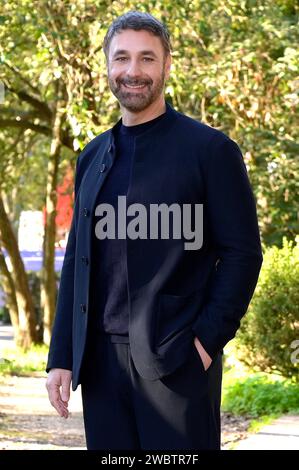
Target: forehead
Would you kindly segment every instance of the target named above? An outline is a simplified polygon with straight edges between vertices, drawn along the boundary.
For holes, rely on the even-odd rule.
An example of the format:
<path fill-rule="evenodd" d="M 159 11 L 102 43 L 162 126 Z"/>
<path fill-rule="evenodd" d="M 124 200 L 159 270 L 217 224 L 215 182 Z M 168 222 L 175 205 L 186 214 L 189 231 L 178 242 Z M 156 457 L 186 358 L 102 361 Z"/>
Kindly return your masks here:
<path fill-rule="evenodd" d="M 163 54 L 163 47 L 160 38 L 145 30 L 137 31 L 128 29 L 130 30 L 123 30 L 114 35 L 112 39 L 110 45 L 109 51 L 109 55 L 113 55 L 118 49 L 126 50 L 132 53 L 137 53 L 143 50 L 147 50 L 151 49 L 157 53 Z"/>

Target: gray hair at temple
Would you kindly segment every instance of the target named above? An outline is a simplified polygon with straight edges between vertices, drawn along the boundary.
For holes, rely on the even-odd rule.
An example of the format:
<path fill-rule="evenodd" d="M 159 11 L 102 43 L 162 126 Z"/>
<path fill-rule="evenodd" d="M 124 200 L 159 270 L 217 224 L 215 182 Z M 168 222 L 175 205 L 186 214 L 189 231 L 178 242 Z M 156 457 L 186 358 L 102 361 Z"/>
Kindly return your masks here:
<path fill-rule="evenodd" d="M 110 43 L 113 37 L 120 32 L 127 29 L 131 29 L 137 31 L 145 30 L 160 38 L 166 56 L 171 53 L 171 49 L 170 36 L 166 25 L 150 14 L 148 13 L 137 11 L 130 11 L 115 19 L 109 28 L 104 39 L 103 48 L 106 58 L 108 61 Z"/>

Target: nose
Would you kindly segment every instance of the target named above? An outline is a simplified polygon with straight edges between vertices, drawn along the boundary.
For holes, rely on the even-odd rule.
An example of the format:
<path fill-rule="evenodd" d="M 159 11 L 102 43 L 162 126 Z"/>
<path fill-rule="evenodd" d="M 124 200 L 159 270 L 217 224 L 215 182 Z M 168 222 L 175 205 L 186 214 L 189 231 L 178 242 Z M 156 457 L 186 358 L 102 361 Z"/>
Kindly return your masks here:
<path fill-rule="evenodd" d="M 126 70 L 128 76 L 132 77 L 136 77 L 140 75 L 140 65 L 138 61 L 133 59 L 129 62 L 128 66 L 127 71 Z"/>

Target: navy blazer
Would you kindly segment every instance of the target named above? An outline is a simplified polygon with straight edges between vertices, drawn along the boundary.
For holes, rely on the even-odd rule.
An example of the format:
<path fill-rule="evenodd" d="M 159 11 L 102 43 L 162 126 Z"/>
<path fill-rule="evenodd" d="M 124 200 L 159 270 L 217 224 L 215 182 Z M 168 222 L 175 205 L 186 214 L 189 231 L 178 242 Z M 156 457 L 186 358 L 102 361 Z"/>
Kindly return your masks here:
<path fill-rule="evenodd" d="M 166 116 L 142 135 L 137 136 L 130 183 L 127 195 L 127 206 L 139 202 L 149 209 L 149 204 L 203 204 L 203 244 L 199 250 L 184 250 L 185 239 L 126 239 L 127 253 L 127 275 L 130 318 L 129 329 L 131 353 L 136 369 L 143 378 L 155 380 L 171 373 L 186 360 L 195 334 L 213 359 L 234 336 L 247 309 L 255 288 L 262 262 L 262 253 L 254 198 L 241 152 L 237 144 L 222 132 L 178 112 L 166 102 Z M 48 359 L 47 369 L 60 368 L 72 370 L 72 386 L 74 391 L 80 382 L 80 373 L 86 342 L 89 307 L 91 240 L 91 230 L 96 198 L 113 164 L 115 157 L 114 128 L 121 125 L 121 118 L 115 126 L 92 140 L 79 155 L 76 168 L 74 213 L 62 270 L 56 313 Z"/>

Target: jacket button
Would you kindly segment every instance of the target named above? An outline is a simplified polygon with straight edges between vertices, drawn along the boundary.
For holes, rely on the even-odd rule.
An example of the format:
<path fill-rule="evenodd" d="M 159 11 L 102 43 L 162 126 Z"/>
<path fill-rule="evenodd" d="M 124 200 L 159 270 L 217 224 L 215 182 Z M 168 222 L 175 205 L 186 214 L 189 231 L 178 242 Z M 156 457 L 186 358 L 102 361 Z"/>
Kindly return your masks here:
<path fill-rule="evenodd" d="M 84 265 L 85 264 L 87 267 L 88 263 L 88 258 L 84 256 L 82 256 L 81 259 Z"/>
<path fill-rule="evenodd" d="M 85 304 L 81 304 L 80 307 L 82 313 L 86 313 L 86 305 Z"/>
<path fill-rule="evenodd" d="M 89 210 L 86 208 L 84 208 L 83 211 L 84 216 L 87 217 L 89 216 Z"/>
<path fill-rule="evenodd" d="M 103 173 L 106 169 L 106 164 L 104 163 L 102 163 L 100 167 L 100 172 Z"/>

